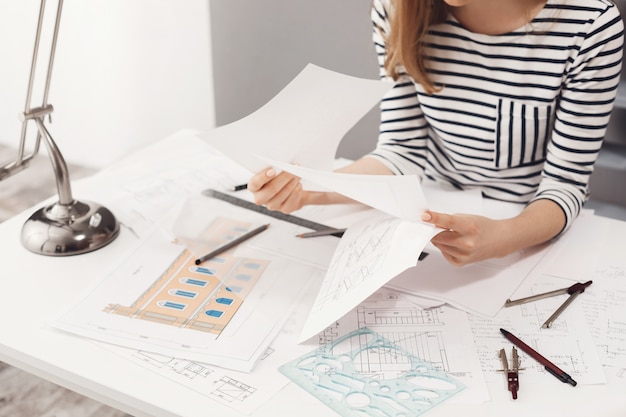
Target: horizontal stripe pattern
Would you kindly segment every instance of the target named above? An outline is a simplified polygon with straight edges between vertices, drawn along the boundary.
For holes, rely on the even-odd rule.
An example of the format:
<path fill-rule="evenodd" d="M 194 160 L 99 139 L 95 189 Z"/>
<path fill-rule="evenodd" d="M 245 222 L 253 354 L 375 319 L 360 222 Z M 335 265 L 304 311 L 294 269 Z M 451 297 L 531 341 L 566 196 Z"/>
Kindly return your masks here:
<path fill-rule="evenodd" d="M 460 189 L 479 188 L 486 197 L 523 204 L 538 199 L 550 199 L 562 208 L 569 226 L 588 197 L 588 183 L 607 128 L 620 77 L 623 41 L 623 24 L 617 7 L 609 0 L 548 0 L 542 11 L 524 28 L 497 36 L 478 34 L 467 31 L 451 16 L 443 23 L 432 27 L 425 40 L 427 64 L 432 79 L 441 90 L 429 95 L 403 71 L 381 103 L 381 120 L 378 144 L 370 156 L 378 158 L 397 174 L 413 174 L 450 184 Z M 388 80 L 383 65 L 385 57 L 385 34 L 389 29 L 388 15 L 390 0 L 375 0 L 372 8 L 373 38 L 378 56 L 381 78 Z"/>

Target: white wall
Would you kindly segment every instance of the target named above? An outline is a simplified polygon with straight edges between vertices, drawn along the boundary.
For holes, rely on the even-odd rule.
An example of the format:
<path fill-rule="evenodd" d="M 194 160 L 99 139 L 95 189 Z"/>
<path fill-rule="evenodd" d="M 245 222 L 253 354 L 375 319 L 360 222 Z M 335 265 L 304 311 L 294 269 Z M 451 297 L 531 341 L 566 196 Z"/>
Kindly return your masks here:
<path fill-rule="evenodd" d="M 93 167 L 103 167 L 130 151 L 184 128 L 205 130 L 215 126 L 214 112 L 208 0 L 65 0 L 49 100 L 55 109 L 48 128 L 67 161 Z M 19 139 L 21 124 L 17 117 L 24 107 L 40 0 L 1 0 L 0 8 L 0 143 L 16 147 Z M 38 92 L 43 84 L 49 44 L 47 39 L 40 59 Z M 57 0 L 48 0 L 47 5 L 46 33 L 51 33 Z M 32 106 L 41 105 L 41 93 L 32 102 Z M 35 130 L 33 125 L 29 137 L 34 136 Z"/>

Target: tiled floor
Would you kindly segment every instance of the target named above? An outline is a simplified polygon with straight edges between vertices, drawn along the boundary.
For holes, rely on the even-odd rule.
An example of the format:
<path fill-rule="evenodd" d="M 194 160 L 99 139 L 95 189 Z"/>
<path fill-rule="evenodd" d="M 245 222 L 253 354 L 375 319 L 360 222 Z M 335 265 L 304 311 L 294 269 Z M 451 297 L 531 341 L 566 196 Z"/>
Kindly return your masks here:
<path fill-rule="evenodd" d="M 1 362 L 0 363 L 0 417 L 130 417 L 125 413 L 109 407 Z M 26 169 L 0 182 L 0 222 L 32 207 L 34 212 L 41 201 L 56 193 L 56 183 L 50 162 L 44 148 L 40 153 L 34 158 Z M 82 167 L 69 165 L 70 179 L 76 179 L 92 174 L 94 170 Z M 0 145 L 0 163 L 3 167 L 5 163 L 14 159 L 17 151 Z"/>
<path fill-rule="evenodd" d="M 27 168 L 5 179 L 0 182 L 0 222 L 33 206 L 57 192 L 54 174 L 51 163 L 47 156 L 45 149 L 41 149 L 39 153 L 29 164 Z M 74 165 L 67 165 L 70 173 L 70 179 L 76 179 L 93 174 L 95 170 Z M 17 153 L 15 149 L 0 145 L 0 164 L 4 165 L 8 162 L 14 160 Z"/>

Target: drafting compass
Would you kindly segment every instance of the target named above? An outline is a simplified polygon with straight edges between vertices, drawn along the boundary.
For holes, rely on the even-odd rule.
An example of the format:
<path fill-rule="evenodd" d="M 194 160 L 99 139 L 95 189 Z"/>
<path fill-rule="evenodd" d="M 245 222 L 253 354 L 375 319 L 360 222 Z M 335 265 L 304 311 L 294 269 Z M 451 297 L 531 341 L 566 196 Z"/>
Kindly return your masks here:
<path fill-rule="evenodd" d="M 584 292 L 587 287 L 592 284 L 591 280 L 584 283 L 577 283 L 567 288 L 560 289 L 515 300 L 506 299 L 505 307 L 510 307 L 516 305 L 554 296 L 567 293 L 569 296 L 561 306 L 543 323 L 542 328 L 550 328 L 553 322 L 580 293 Z"/>
<path fill-rule="evenodd" d="M 508 389 L 511 393 L 514 400 L 518 398 L 517 394 L 519 387 L 519 381 L 518 377 L 519 373 L 519 358 L 517 352 L 517 350 L 514 346 L 512 349 L 511 358 L 512 362 L 510 367 L 506 356 L 505 349 L 501 349 L 499 355 L 501 359 L 503 367 L 503 371 L 507 379 L 507 383 Z"/>

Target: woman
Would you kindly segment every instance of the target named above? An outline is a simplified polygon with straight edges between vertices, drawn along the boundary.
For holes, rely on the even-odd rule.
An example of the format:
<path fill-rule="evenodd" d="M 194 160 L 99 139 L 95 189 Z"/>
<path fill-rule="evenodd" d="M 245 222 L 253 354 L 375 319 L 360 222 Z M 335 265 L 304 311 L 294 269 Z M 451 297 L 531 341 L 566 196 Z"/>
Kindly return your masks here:
<path fill-rule="evenodd" d="M 525 204 L 524 210 L 514 218 L 499 220 L 473 215 L 425 212 L 421 218 L 446 230 L 431 240 L 450 263 L 458 266 L 505 255 L 548 241 L 566 230 L 579 213 L 588 195 L 588 184 L 609 120 L 620 76 L 623 40 L 623 24 L 616 6 L 608 0 L 375 0 L 373 6 L 374 39 L 383 78 L 393 79 L 395 86 L 382 101 L 379 141 L 375 150 L 342 170 L 346 172 L 368 174 L 412 174 L 461 189 L 479 188 L 485 197 Z M 255 175 L 248 184 L 257 202 L 271 209 L 291 212 L 307 204 L 329 204 L 349 201 L 344 197 L 331 193 L 314 193 L 303 190 L 297 177 L 269 169 Z"/>

